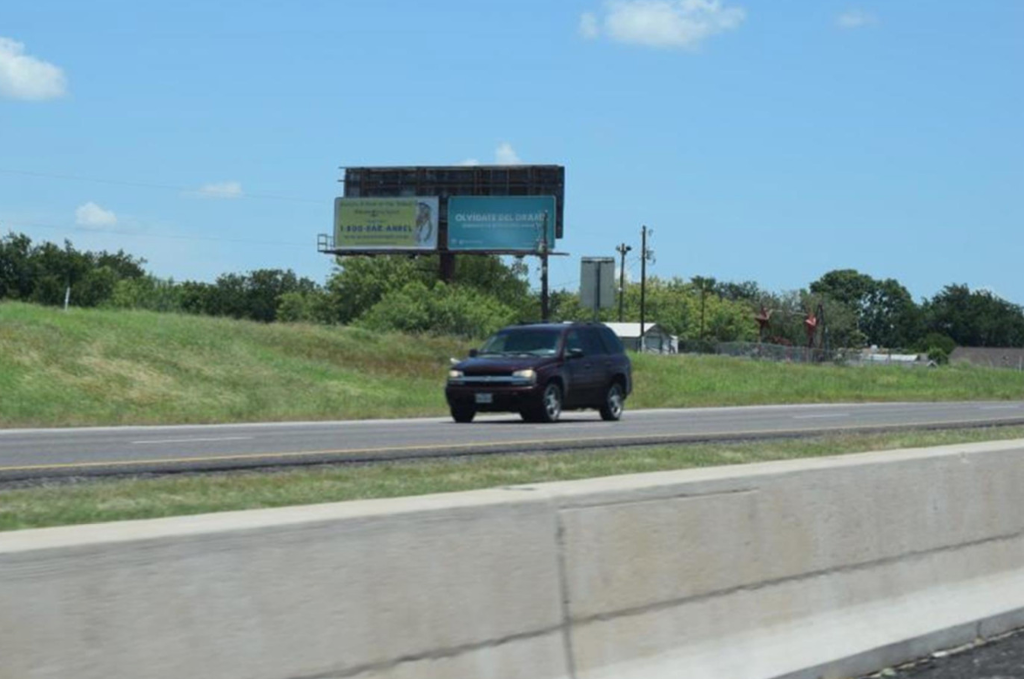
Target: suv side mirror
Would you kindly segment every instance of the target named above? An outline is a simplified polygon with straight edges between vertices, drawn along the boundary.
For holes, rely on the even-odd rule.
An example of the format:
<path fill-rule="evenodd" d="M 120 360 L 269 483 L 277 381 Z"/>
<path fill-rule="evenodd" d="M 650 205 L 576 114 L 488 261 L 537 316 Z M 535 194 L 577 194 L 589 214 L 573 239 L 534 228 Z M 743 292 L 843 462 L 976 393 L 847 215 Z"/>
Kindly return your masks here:
<path fill-rule="evenodd" d="M 474 348 L 473 348 L 471 349 L 470 349 L 468 354 L 470 358 L 474 358 L 474 357 L 478 356 L 478 349 Z"/>
<path fill-rule="evenodd" d="M 575 347 L 569 349 L 568 353 L 568 357 L 571 359 L 577 358 L 581 358 L 585 355 L 582 348 Z"/>

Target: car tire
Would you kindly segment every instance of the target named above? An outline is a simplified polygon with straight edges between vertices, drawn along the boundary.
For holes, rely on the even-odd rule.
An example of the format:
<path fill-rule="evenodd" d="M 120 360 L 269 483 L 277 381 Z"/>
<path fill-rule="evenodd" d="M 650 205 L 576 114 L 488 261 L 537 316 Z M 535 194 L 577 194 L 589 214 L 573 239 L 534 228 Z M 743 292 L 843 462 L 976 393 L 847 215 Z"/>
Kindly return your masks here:
<path fill-rule="evenodd" d="M 472 422 L 475 416 L 476 412 L 475 408 L 462 406 L 464 407 L 451 407 L 450 410 L 453 420 L 458 423 L 468 423 Z"/>
<path fill-rule="evenodd" d="M 560 385 L 556 382 L 550 382 L 546 386 L 542 395 L 541 400 L 536 409 L 531 413 L 533 417 L 531 421 L 550 423 L 556 422 L 559 418 L 561 414 L 563 404 L 562 391 Z"/>
<path fill-rule="evenodd" d="M 613 382 L 606 392 L 605 398 L 599 409 L 601 418 L 606 421 L 616 421 L 621 418 L 624 408 L 624 402 L 625 398 L 621 384 L 618 382 Z"/>

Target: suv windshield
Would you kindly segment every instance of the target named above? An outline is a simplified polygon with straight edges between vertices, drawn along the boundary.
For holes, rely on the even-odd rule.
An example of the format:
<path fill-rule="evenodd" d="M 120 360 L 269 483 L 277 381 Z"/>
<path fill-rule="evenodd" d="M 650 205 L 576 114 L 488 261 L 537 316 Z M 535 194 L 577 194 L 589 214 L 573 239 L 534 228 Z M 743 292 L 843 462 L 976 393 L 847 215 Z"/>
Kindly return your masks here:
<path fill-rule="evenodd" d="M 528 329 L 524 328 L 504 331 L 492 336 L 479 351 L 479 355 L 552 355 L 557 353 L 561 331 L 554 329 Z"/>

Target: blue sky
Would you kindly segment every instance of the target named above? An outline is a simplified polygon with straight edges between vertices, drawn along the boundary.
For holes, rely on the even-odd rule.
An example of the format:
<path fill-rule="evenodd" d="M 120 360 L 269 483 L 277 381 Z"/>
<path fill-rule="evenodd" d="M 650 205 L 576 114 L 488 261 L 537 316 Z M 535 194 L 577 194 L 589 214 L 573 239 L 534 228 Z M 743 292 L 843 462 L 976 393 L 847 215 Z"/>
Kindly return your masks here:
<path fill-rule="evenodd" d="M 156 275 L 212 281 L 219 273 L 284 267 L 323 282 L 333 263 L 315 250 L 316 234 L 330 231 L 340 166 L 522 162 L 566 165 L 566 237 L 558 246 L 573 255 L 553 262 L 551 284 L 573 288 L 578 284 L 579 256 L 611 255 L 620 241 L 638 248 L 641 224 L 653 227 L 654 275 L 757 281 L 772 291 L 801 288 L 833 268 L 855 268 L 873 276 L 898 278 L 919 299 L 954 281 L 988 289 L 1024 304 L 1024 3 L 1013 0 L 880 0 L 860 2 L 752 0 L 521 0 L 517 2 L 378 0 L 177 0 L 173 2 L 11 0 L 0 4 L 0 229 L 92 249 L 122 249 L 145 258 Z"/>

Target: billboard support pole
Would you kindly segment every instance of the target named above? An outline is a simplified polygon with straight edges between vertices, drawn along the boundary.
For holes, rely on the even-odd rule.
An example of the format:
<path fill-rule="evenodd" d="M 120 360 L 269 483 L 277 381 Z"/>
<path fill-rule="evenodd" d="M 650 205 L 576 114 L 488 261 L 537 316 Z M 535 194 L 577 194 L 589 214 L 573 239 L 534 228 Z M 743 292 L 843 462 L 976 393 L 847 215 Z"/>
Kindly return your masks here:
<path fill-rule="evenodd" d="M 455 276 L 455 255 L 446 251 L 448 247 L 448 221 L 447 217 L 442 218 L 443 213 L 440 213 L 438 221 L 438 239 L 439 245 L 443 248 L 439 254 L 439 279 L 446 284 L 451 284 Z"/>
<path fill-rule="evenodd" d="M 548 255 L 545 251 L 541 256 L 541 309 L 542 321 L 547 322 L 549 319 L 549 298 L 548 275 Z"/>
<path fill-rule="evenodd" d="M 446 284 L 451 284 L 455 276 L 455 256 L 453 253 L 445 252 L 440 252 L 440 267 L 439 272 L 440 280 Z"/>
<path fill-rule="evenodd" d="M 539 245 L 541 262 L 541 314 L 543 322 L 548 322 L 549 318 L 549 292 L 548 269 L 548 252 L 549 248 L 548 237 L 548 226 L 547 221 L 548 215 L 545 211 L 541 224 L 541 236 Z"/>

